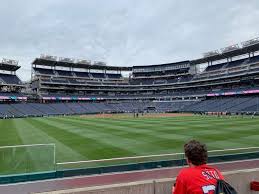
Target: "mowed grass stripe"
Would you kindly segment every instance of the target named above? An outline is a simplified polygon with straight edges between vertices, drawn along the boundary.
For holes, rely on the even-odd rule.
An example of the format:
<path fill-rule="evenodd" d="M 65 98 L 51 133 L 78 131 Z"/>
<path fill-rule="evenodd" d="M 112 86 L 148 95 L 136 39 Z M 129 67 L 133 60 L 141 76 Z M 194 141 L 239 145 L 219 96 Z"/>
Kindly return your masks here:
<path fill-rule="evenodd" d="M 79 121 L 62 120 L 62 122 L 58 119 L 52 120 L 54 119 L 48 119 L 48 123 L 52 125 L 56 125 L 56 123 L 63 123 L 61 127 L 65 130 L 75 133 L 79 134 L 82 136 L 93 139 L 97 139 L 101 142 L 110 145 L 120 148 L 126 149 L 131 152 L 135 155 L 140 155 L 147 152 L 158 150 L 162 150 L 162 147 L 157 146 L 145 141 L 140 141 L 135 138 L 123 137 L 119 135 L 118 134 L 118 133 L 122 134 L 126 132 L 122 130 L 114 130 L 118 127 L 108 125 L 108 123 L 104 128 L 103 126 L 99 126 L 89 125 L 89 123 L 82 123 Z"/>
<path fill-rule="evenodd" d="M 245 125 L 249 125 L 254 122 L 258 124 L 258 119 L 242 118 L 229 118 L 207 117 L 201 117 L 195 116 L 193 117 L 177 117 L 161 118 L 156 120 L 159 122 L 154 122 L 154 118 L 148 118 L 149 120 L 146 118 L 141 118 L 128 120 L 114 119 L 108 118 L 102 119 L 90 118 L 92 119 L 87 118 L 73 117 L 68 117 L 67 119 L 77 120 L 81 121 L 97 123 L 101 120 L 103 124 L 104 123 L 112 123 L 118 125 L 126 125 L 130 124 L 132 126 L 145 126 L 146 128 L 158 124 L 159 127 L 156 129 L 158 130 L 173 126 L 175 130 L 177 126 L 178 126 L 180 130 L 182 126 L 189 127 L 187 128 L 191 129 L 196 126 L 198 127 L 207 125 L 209 129 L 210 128 L 216 126 L 221 127 L 219 126 L 224 126 L 229 123 L 233 126 L 239 126 L 240 124 L 241 123 Z"/>
<path fill-rule="evenodd" d="M 27 152 L 21 153 L 22 150 L 16 150 L 12 148 L 1 148 L 0 151 L 0 175 L 2 174 L 18 172 L 22 173 L 26 172 L 26 166 L 27 168 L 26 161 L 27 163 L 26 158 L 28 158 L 28 156 Z M 4 120 L 0 120 L 0 127 L 1 137 L 0 144 L 1 146 L 5 146 L 22 145 L 23 143 L 20 137 L 14 124 L 16 120 L 7 120 L 9 121 Z"/>
<path fill-rule="evenodd" d="M 152 127 L 147 125 L 146 126 L 144 122 L 142 125 L 133 125 L 122 123 L 121 124 L 115 123 L 111 119 L 109 122 L 100 120 L 99 122 L 93 121 L 88 122 L 90 121 L 78 120 L 76 122 L 72 119 L 67 118 L 61 121 L 67 124 L 71 124 L 78 127 L 86 129 L 87 128 L 91 130 L 98 133 L 99 132 L 102 134 L 108 134 L 106 133 L 112 134 L 121 138 L 125 138 L 135 140 L 141 139 L 143 141 L 147 140 L 147 141 L 153 138 L 154 135 L 156 139 L 159 139 L 158 133 L 153 135 L 152 133 L 156 133 L 156 129 L 155 131 L 156 126 L 153 125 Z M 59 119 L 55 118 L 56 120 L 54 121 L 59 122 Z M 164 138 L 160 139 L 164 141 Z"/>
<path fill-rule="evenodd" d="M 133 151 L 137 155 L 143 155 L 157 153 L 168 153 L 168 149 L 172 148 L 171 151 L 176 151 L 174 146 L 171 146 L 172 140 L 167 138 L 161 138 L 158 136 L 153 136 L 149 134 L 150 130 L 145 131 L 145 133 L 139 131 L 138 129 L 134 130 L 134 128 L 129 126 L 120 126 L 112 124 L 105 123 L 101 122 L 89 124 L 89 122 L 85 123 L 85 121 L 80 122 L 78 119 L 76 122 L 67 118 L 61 121 L 68 125 L 72 125 L 80 130 L 83 129 L 78 133 L 87 133 L 86 135 L 96 137 L 101 141 L 105 142 L 110 140 L 109 144 L 119 147 L 124 147 L 128 149 Z M 182 141 L 177 140 L 173 140 L 174 145 L 177 143 L 182 144 Z M 61 118 L 51 118 L 52 121 L 60 122 L 59 119 Z M 87 128 L 95 129 L 89 133 Z"/>
<path fill-rule="evenodd" d="M 22 143 L 22 141 L 17 131 L 17 129 L 14 124 L 16 121 L 12 119 L 13 120 L 0 120 L 0 129 L 1 135 L 0 146 L 17 145 L 23 144 Z"/>
<path fill-rule="evenodd" d="M 187 140 L 193 138 L 204 139 L 199 136 L 205 134 L 209 134 L 213 133 L 217 134 L 222 133 L 221 131 L 217 130 L 208 130 L 208 126 L 202 126 L 202 123 L 197 123 L 196 125 L 198 126 L 191 125 L 191 127 L 187 127 L 189 123 L 183 122 L 180 124 L 183 125 L 185 129 L 177 127 L 178 129 L 177 128 L 178 135 L 175 130 L 171 130 L 175 127 L 173 126 L 170 127 L 170 132 L 168 129 L 165 133 L 165 134 L 161 134 L 161 131 L 158 133 L 155 126 L 153 131 L 149 126 L 148 128 L 143 131 L 144 135 L 149 134 L 153 134 L 153 135 L 155 139 L 152 143 L 158 147 L 162 145 L 163 149 L 160 149 L 161 154 L 162 153 L 180 150 L 182 150 L 182 144 Z M 105 124 L 103 124 L 103 120 L 101 120 L 102 122 L 101 126 L 106 125 L 105 129 L 106 128 L 108 127 L 108 123 L 112 125 L 114 127 L 112 128 L 117 128 L 118 124 L 116 125 L 111 123 L 109 123 L 115 121 L 112 119 L 105 119 Z M 127 137 L 135 138 L 136 137 L 135 133 L 132 137 L 131 135 L 132 131 L 135 131 L 133 127 L 127 127 L 131 130 L 127 133 Z M 95 128 L 97 132 L 98 130 L 98 126 L 97 122 L 93 121 L 90 122 L 93 122 L 95 126 L 92 128 Z M 84 120 L 81 121 L 78 119 L 75 120 L 79 122 L 86 123 L 89 127 L 89 122 Z M 214 146 L 210 146 L 210 149 L 217 149 L 220 147 Z M 65 120 L 70 121 L 68 122 L 74 121 L 74 119 L 66 118 Z M 158 137 L 159 137 L 163 136 L 164 135 L 164 139 L 163 137 L 160 141 Z M 114 133 L 115 129 L 111 129 L 111 133 Z M 140 136 L 137 136 L 141 139 L 146 140 Z M 175 141 L 176 138 L 179 138 L 178 141 Z M 119 124 L 119 128 L 121 128 L 121 124 Z M 153 153 L 157 150 L 155 149 L 154 148 Z M 179 142 L 180 146 L 176 143 Z M 145 123 L 141 124 L 145 126 Z M 104 133 L 107 133 L 106 129 Z M 142 130 L 138 130 L 138 134 L 140 131 Z M 214 118 L 215 122 L 219 119 L 215 120 Z M 238 144 L 240 145 L 239 147 L 243 144 Z M 56 118 L 54 119 L 58 119 L 60 118 Z M 155 134 L 152 133 L 154 133 L 155 130 Z"/>
<path fill-rule="evenodd" d="M 72 118 L 67 118 L 63 120 L 65 121 L 74 122 L 76 119 L 77 123 L 88 125 L 87 126 L 87 127 L 91 127 L 95 129 L 98 128 L 99 132 L 101 130 L 105 133 L 107 133 L 107 130 L 105 130 L 107 127 L 111 129 L 109 132 L 114 134 L 115 136 L 118 132 L 118 135 L 123 134 L 123 136 L 126 132 L 126 138 L 128 138 L 132 132 L 134 136 L 135 134 L 140 135 L 144 134 L 144 136 L 154 136 L 159 138 L 161 134 L 163 136 L 163 133 L 166 133 L 167 135 L 171 134 L 175 134 L 175 131 L 183 129 L 187 127 L 183 125 L 179 126 L 175 126 L 174 123 L 170 122 L 170 126 L 166 127 L 166 129 L 169 129 L 165 132 L 164 132 L 160 129 L 164 129 L 165 127 L 162 127 L 162 122 L 155 124 L 146 124 L 146 120 L 140 123 L 128 122 L 116 122 L 118 121 L 112 119 L 108 120 L 100 120 L 97 122 L 96 120 L 86 121 L 82 119 L 81 120 Z M 167 137 L 163 137 L 161 138 L 163 139 L 167 139 Z M 56 121 L 60 119 L 58 118 L 53 118 L 57 120 Z"/>
<path fill-rule="evenodd" d="M 167 133 L 167 134 L 172 132 L 174 133 L 178 131 L 179 130 L 181 134 L 186 133 L 186 131 L 188 131 L 195 134 L 218 134 L 224 132 L 228 133 L 228 130 L 224 129 L 227 128 L 234 131 L 239 130 L 243 130 L 239 128 L 241 127 L 239 126 L 244 125 L 244 129 L 246 129 L 247 124 L 250 128 L 256 127 L 257 123 L 258 123 L 258 119 L 252 119 L 248 118 L 244 119 L 238 119 L 234 118 L 226 119 L 214 117 L 212 117 L 208 123 L 204 122 L 204 120 L 201 120 L 197 123 L 193 124 L 191 119 L 191 123 L 189 122 L 180 122 L 180 124 L 175 122 L 170 122 L 169 124 L 166 122 L 162 122 L 159 124 L 163 126 L 158 125 L 156 130 L 155 131 L 163 132 Z M 141 125 L 139 124 L 135 124 L 139 126 L 135 128 L 141 128 L 145 126 L 145 122 L 142 122 L 141 126 L 142 127 L 138 127 Z M 125 123 L 115 125 L 125 125 Z M 111 122 L 114 122 L 114 120 L 110 119 Z M 144 131 L 149 132 L 145 128 Z M 90 121 L 95 123 L 97 123 L 94 121 Z M 154 128 L 156 128 L 156 125 L 154 125 Z M 166 128 L 165 125 L 169 125 Z M 149 126 L 145 127 L 149 129 Z M 203 119 L 205 118 L 201 118 L 199 119 Z M 254 122 L 254 127 L 253 125 Z"/>
<path fill-rule="evenodd" d="M 232 121 L 224 122 L 224 126 L 223 127 L 222 122 L 220 126 L 216 123 L 210 123 L 211 125 L 209 132 L 211 131 L 211 133 L 203 133 L 199 135 L 199 139 L 204 139 L 208 141 L 213 142 L 219 145 L 225 145 L 226 147 L 227 148 L 232 147 L 235 145 L 239 147 L 252 146 L 258 145 L 259 146 L 258 142 L 248 141 L 243 138 L 248 137 L 253 137 L 253 136 L 258 130 L 258 120 L 256 119 L 249 119 L 245 121 L 242 119 L 238 119 L 233 123 Z M 219 133 L 214 133 L 217 132 Z"/>
<path fill-rule="evenodd" d="M 164 153 L 169 150 L 174 151 L 178 150 L 179 146 L 172 146 L 172 144 L 177 145 L 182 145 L 182 140 L 173 138 L 164 137 L 160 137 L 160 134 L 156 133 L 156 126 L 151 127 L 137 126 L 139 127 L 128 125 L 124 125 L 112 124 L 113 120 L 103 122 L 102 120 L 98 122 L 88 122 L 76 120 L 66 118 L 62 122 L 76 126 L 80 128 L 86 128 L 86 124 L 88 128 L 94 128 L 96 133 L 101 133 L 101 135 L 107 136 L 108 133 L 113 135 L 112 139 L 130 139 L 135 140 L 134 145 L 132 145 L 136 152 L 141 155 L 151 153 L 158 153 L 156 152 Z M 59 118 L 52 118 L 51 120 L 55 119 L 57 123 Z M 123 143 L 127 146 L 132 146 L 129 144 Z M 116 141 L 112 142 L 116 146 Z M 136 146 L 135 142 L 139 142 Z M 189 137 L 184 138 L 189 140 Z M 177 149 L 174 148 L 177 147 Z"/>
<path fill-rule="evenodd" d="M 99 159 L 102 157 L 106 158 L 110 157 L 111 153 L 115 157 L 121 157 L 130 155 L 134 155 L 134 153 L 128 151 L 128 150 L 105 144 L 96 139 L 87 138 L 75 133 L 67 131 L 58 126 L 55 126 L 48 124 L 48 120 L 31 119 L 29 121 L 33 126 L 38 128 L 48 134 L 48 135 L 57 139 L 67 146 L 78 152 L 82 155 L 86 157 L 86 159 Z"/>
<path fill-rule="evenodd" d="M 255 132 L 253 130 L 257 128 L 258 119 L 252 119 L 248 117 L 244 118 L 229 118 L 207 117 L 203 118 L 201 117 L 197 117 L 201 120 L 196 120 L 194 125 L 193 119 L 189 119 L 189 117 L 185 117 L 188 122 L 175 122 L 170 122 L 170 120 L 176 121 L 174 117 L 169 119 L 169 125 L 167 122 L 163 122 L 163 127 L 159 127 L 161 128 L 160 132 L 165 132 L 164 136 L 169 137 L 171 132 L 173 136 L 179 137 L 183 140 L 190 139 L 191 137 L 196 138 L 203 140 L 206 139 L 210 144 L 210 141 L 218 141 L 220 145 L 222 145 L 224 139 L 227 139 L 226 143 L 226 147 L 230 147 L 229 145 L 237 147 L 243 147 L 253 145 L 255 144 L 250 140 L 250 144 L 245 143 L 243 139 L 245 135 L 252 138 L 253 136 L 251 132 Z M 211 149 L 222 147 L 220 146 L 210 146 Z M 247 127 L 248 125 L 251 131 L 247 131 Z M 242 137 L 240 134 L 240 132 L 245 134 Z M 235 136 L 231 138 L 231 134 L 235 134 Z M 178 128 L 178 130 L 171 130 L 174 128 Z M 177 123 L 177 127 L 175 127 L 175 123 Z M 164 126 L 168 124 L 168 127 L 164 127 Z M 160 133 L 159 137 L 163 136 Z M 203 121 L 206 119 L 207 123 Z M 161 120 L 165 120 L 162 117 Z M 144 121 L 142 125 L 145 125 Z M 186 136 L 190 133 L 191 135 Z M 113 121 L 112 119 L 109 120 Z"/>

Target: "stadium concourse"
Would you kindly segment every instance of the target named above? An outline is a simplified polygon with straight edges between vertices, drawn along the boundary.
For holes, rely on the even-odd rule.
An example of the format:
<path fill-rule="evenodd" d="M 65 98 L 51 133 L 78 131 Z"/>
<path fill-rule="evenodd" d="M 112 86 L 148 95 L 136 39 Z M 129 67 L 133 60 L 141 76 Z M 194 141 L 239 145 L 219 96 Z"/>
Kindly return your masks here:
<path fill-rule="evenodd" d="M 175 168 L 169 171 L 162 169 L 155 171 L 150 169 L 164 167 L 173 168 L 175 164 L 179 166 L 184 164 L 184 157 L 174 160 L 168 158 L 162 161 L 149 161 L 132 163 L 123 165 L 119 163 L 115 166 L 98 166 L 93 169 L 56 169 L 56 148 L 56 144 L 41 144 L 33 146 L 29 145 L 15 147 L 11 142 L 35 141 L 37 136 L 43 137 L 47 140 L 55 141 L 60 146 L 64 146 L 66 150 L 57 149 L 59 155 L 64 152 L 77 153 L 68 157 L 81 156 L 85 159 L 87 149 L 91 149 L 96 146 L 100 152 L 105 153 L 93 137 L 100 137 L 107 141 L 104 131 L 112 137 L 114 132 L 115 136 L 132 143 L 129 134 L 134 138 L 146 136 L 154 141 L 162 147 L 164 151 L 171 151 L 167 132 L 152 129 L 153 123 L 146 123 L 150 130 L 149 132 L 137 128 L 131 131 L 127 126 L 119 126 L 119 129 L 110 128 L 108 133 L 103 129 L 103 125 L 83 135 L 80 129 L 87 125 L 82 119 L 86 115 L 99 114 L 105 115 L 109 114 L 139 116 L 153 114 L 161 115 L 168 113 L 187 115 L 217 115 L 217 117 L 195 116 L 177 124 L 182 125 L 189 122 L 200 129 L 192 132 L 204 139 L 214 140 L 211 133 L 217 138 L 225 134 L 224 141 L 216 142 L 212 147 L 232 146 L 258 144 L 255 140 L 259 135 L 254 135 L 257 125 L 259 110 L 259 37 L 223 49 L 206 53 L 199 59 L 162 64 L 137 66 L 112 66 L 102 62 L 94 62 L 46 55 L 42 55 L 34 60 L 31 67 L 32 75 L 30 83 L 23 83 L 16 74 L 20 67 L 17 61 L 5 59 L 0 63 L 0 116 L 3 129 L 8 129 L 2 134 L 7 136 L 1 141 L 7 144 L 2 147 L 0 170 L 4 176 L 0 177 L 1 183 L 13 183 L 31 180 L 40 180 L 50 178 L 63 178 L 69 176 L 92 174 L 96 182 L 106 180 L 105 175 L 95 176 L 101 172 L 113 172 L 136 169 L 142 171 L 131 175 L 136 178 L 138 173 L 143 173 L 142 179 L 157 178 L 152 172 L 164 173 L 165 176 L 175 176 Z M 10 193 L 22 185 L 26 192 L 31 188 L 41 188 L 45 191 L 51 189 L 66 189 L 81 186 L 81 178 L 86 186 L 97 185 L 88 177 L 81 177 L 51 181 L 46 183 L 37 182 L 26 184 L 0 186 L 1 193 Z M 258 151 L 247 153 L 240 158 L 231 154 L 223 157 L 223 160 L 235 159 L 226 164 L 229 170 L 234 170 L 235 164 L 241 168 L 256 167 L 258 160 Z M 169 118 L 171 137 L 174 135 L 175 145 L 181 145 L 186 138 L 185 134 L 181 134 L 177 128 L 171 129 L 173 121 Z M 210 120 L 214 127 L 219 125 L 219 117 L 231 124 L 236 123 L 235 128 L 227 127 L 228 131 L 224 128 L 207 130 Z M 13 170 L 27 169 L 18 173 L 3 174 L 9 165 L 13 165 Z M 121 148 L 125 145 L 118 141 L 113 143 L 119 143 L 120 148 L 118 152 L 124 156 L 132 152 L 126 152 Z M 109 153 L 115 151 L 115 146 L 105 143 L 100 144 L 108 147 Z M 37 168 L 45 170 L 35 173 L 27 170 Z M 84 119 L 89 122 L 102 122 L 105 120 Z M 101 157 L 94 152 L 90 152 L 95 160 Z M 48 162 L 28 163 L 28 159 Z M 152 173 L 147 175 L 143 169 L 149 169 Z M 44 151 L 49 154 L 50 158 L 44 158 Z M 127 121 L 129 123 L 138 123 L 136 119 Z M 147 141 L 148 145 L 145 149 L 152 145 L 153 141 Z M 69 115 L 85 115 L 81 117 L 67 116 Z M 229 137 L 234 138 L 236 142 L 229 141 Z M 81 145 L 87 145 L 83 149 L 79 143 L 87 142 Z M 49 117 L 47 118 L 26 118 L 28 117 Z M 201 122 L 203 127 L 194 125 Z M 120 177 L 128 174 L 120 172 Z M 26 126 L 27 134 L 22 132 Z M 64 187 L 63 180 L 69 187 Z M 139 149 L 137 151 L 142 152 L 147 151 Z M 247 130 L 244 126 L 252 127 Z M 242 162 L 244 162 L 244 166 L 239 166 Z M 218 145 L 219 142 L 227 144 Z M 220 164 L 223 170 L 224 164 Z M 158 124 L 163 122 L 157 120 Z M 86 144 L 90 142 L 94 145 Z M 127 181 L 136 181 L 132 179 Z M 160 132 L 159 136 L 155 135 Z M 239 159 L 243 161 L 235 161 Z"/>

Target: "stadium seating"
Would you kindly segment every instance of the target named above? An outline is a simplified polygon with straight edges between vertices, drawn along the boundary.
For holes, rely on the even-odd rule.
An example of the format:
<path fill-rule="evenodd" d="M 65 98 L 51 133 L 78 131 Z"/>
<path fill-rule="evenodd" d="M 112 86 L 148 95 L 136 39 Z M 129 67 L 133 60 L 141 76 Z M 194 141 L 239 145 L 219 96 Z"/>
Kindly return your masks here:
<path fill-rule="evenodd" d="M 18 85 L 22 83 L 20 79 L 15 75 L 5 74 L 0 74 L 0 83 L 3 82 L 1 83 L 10 84 L 16 84 Z"/>
<path fill-rule="evenodd" d="M 31 106 L 29 106 L 25 103 L 18 103 L 14 104 L 10 104 L 10 108 L 11 106 L 12 110 L 16 110 L 14 112 L 15 116 L 17 113 L 21 113 L 17 116 L 37 116 L 44 115 L 42 114 L 44 113 L 39 110 L 35 109 Z"/>
<path fill-rule="evenodd" d="M 249 59 L 249 63 L 254 63 L 259 61 L 259 55 L 257 56 L 252 57 Z"/>
<path fill-rule="evenodd" d="M 106 74 L 107 77 L 111 79 L 118 79 L 122 78 L 122 75 L 120 74 Z"/>
<path fill-rule="evenodd" d="M 203 58 L 191 61 L 185 61 L 174 63 L 126 67 L 108 66 L 104 63 L 92 63 L 87 60 L 76 60 L 67 58 L 47 57 L 36 58 L 32 64 L 32 82 L 22 86 L 21 80 L 14 74 L 20 66 L 9 65 L 0 67 L 0 104 L 0 111 L 1 117 L 39 116 L 52 115 L 64 115 L 118 112 L 227 112 L 235 113 L 238 112 L 258 112 L 259 76 L 259 56 L 253 56 L 257 54 L 254 50 L 248 52 L 247 47 L 245 50 L 241 50 L 229 56 L 226 53 Z M 197 64 L 206 67 L 205 70 L 196 68 Z M 5 67 L 10 73 L 3 73 Z M 22 94 L 21 91 L 26 91 L 26 95 Z"/>
<path fill-rule="evenodd" d="M 45 116 L 52 115 L 57 115 L 61 114 L 60 112 L 47 104 L 37 103 L 28 103 L 27 106 L 31 107 L 37 110 L 38 110 L 38 114 L 35 116 L 40 116 L 47 115 Z"/>
<path fill-rule="evenodd" d="M 246 63 L 250 60 L 246 59 L 240 59 L 240 60 L 230 62 L 224 67 L 226 68 L 238 67 L 237 66 L 248 64 Z"/>
<path fill-rule="evenodd" d="M 55 75 L 54 71 L 51 69 L 36 68 L 33 68 L 34 71 L 39 74 L 48 75 Z"/>
<path fill-rule="evenodd" d="M 57 70 L 56 71 L 59 76 L 65 76 L 72 77 L 72 72 L 71 71 L 67 71 Z"/>
<path fill-rule="evenodd" d="M 259 97 L 216 97 L 211 99 L 199 100 L 187 100 L 165 101 L 137 101 L 107 102 L 82 102 L 60 103 L 26 103 L 4 104 L 0 104 L 0 117 L 10 117 L 8 118 L 17 117 L 38 116 L 61 115 L 85 114 L 102 113 L 118 113 L 123 112 L 127 113 L 140 112 L 227 112 L 231 113 L 246 112 L 251 112 L 249 113 L 258 112 L 259 114 Z"/>
<path fill-rule="evenodd" d="M 91 73 L 91 76 L 94 78 L 105 78 L 105 74 L 101 73 Z"/>
<path fill-rule="evenodd" d="M 73 73 L 77 76 L 75 77 L 84 77 L 89 78 L 90 76 L 88 72 L 75 72 Z"/>
<path fill-rule="evenodd" d="M 4 96 L 8 97 L 6 96 L 11 97 L 21 97 L 25 96 L 21 93 L 15 92 L 0 92 L 0 96 Z"/>
<path fill-rule="evenodd" d="M 205 71 L 207 72 L 212 71 L 218 70 L 222 68 L 223 66 L 227 64 L 228 63 L 220 63 L 222 64 L 212 65 L 208 66 Z"/>
<path fill-rule="evenodd" d="M 193 112 L 228 112 L 232 113 L 245 112 L 257 112 L 259 111 L 258 102 L 259 98 L 257 97 L 227 97 L 221 98 L 223 97 L 219 98 L 214 98 L 206 100 L 201 101 L 190 105 L 190 106 L 185 107 L 182 111 Z"/>

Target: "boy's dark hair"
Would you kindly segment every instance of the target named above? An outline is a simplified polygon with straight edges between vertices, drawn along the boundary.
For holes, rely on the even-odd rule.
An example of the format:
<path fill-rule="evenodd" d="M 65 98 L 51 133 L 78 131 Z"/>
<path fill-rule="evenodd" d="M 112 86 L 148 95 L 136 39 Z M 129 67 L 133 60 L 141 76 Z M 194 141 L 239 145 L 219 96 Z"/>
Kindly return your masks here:
<path fill-rule="evenodd" d="M 196 166 L 200 165 L 208 163 L 207 162 L 208 156 L 207 149 L 206 145 L 196 140 L 191 140 L 184 145 L 184 149 L 185 155 L 191 163 L 195 165 Z"/>

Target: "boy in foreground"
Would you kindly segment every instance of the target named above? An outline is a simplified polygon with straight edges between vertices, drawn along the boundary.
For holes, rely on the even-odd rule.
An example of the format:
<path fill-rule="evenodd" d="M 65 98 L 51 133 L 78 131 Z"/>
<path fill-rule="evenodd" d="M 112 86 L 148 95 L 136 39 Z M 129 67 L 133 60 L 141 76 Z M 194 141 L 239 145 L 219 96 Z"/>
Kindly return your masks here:
<path fill-rule="evenodd" d="M 199 142 L 200 141 L 192 140 L 184 145 L 184 150 L 187 161 L 188 167 L 181 170 L 177 177 L 175 186 L 173 186 L 172 194 L 214 194 L 215 189 L 216 187 L 217 179 L 224 179 L 224 178 L 217 168 L 211 167 L 206 164 L 208 159 L 208 154 L 206 145 Z"/>

